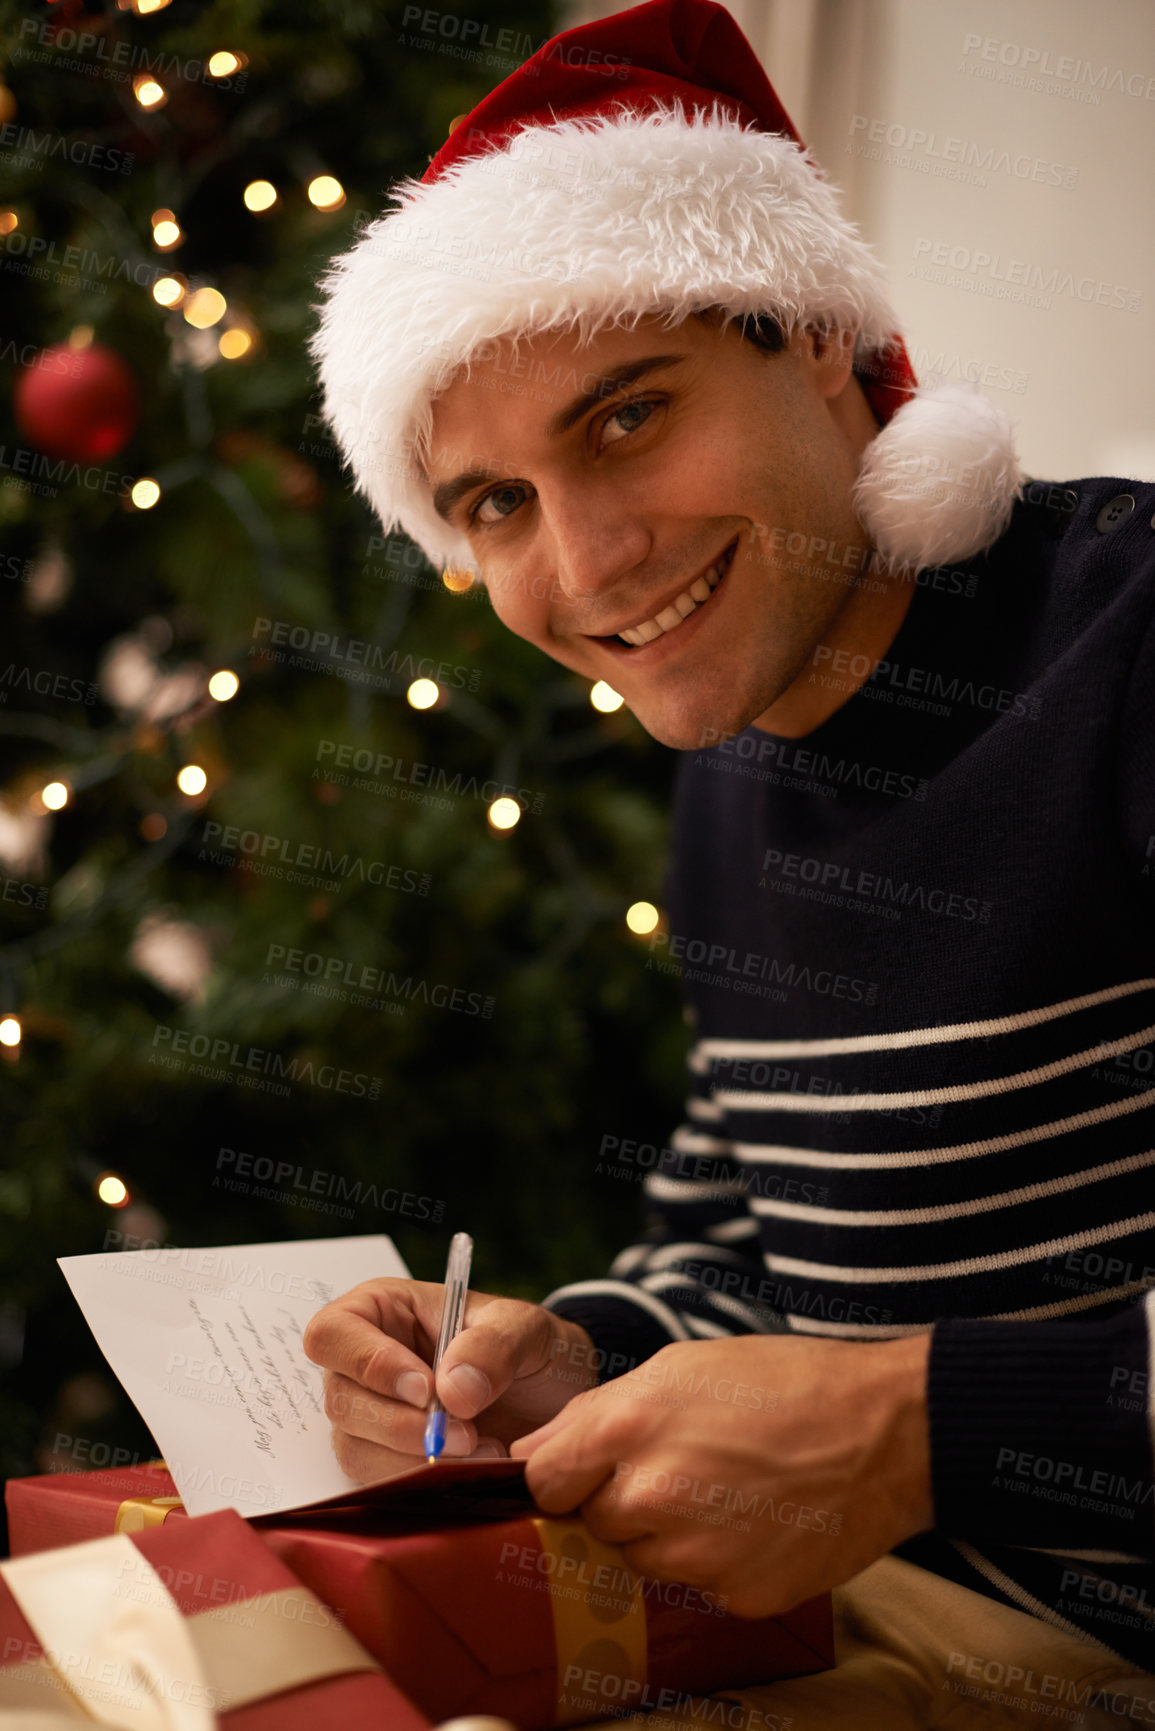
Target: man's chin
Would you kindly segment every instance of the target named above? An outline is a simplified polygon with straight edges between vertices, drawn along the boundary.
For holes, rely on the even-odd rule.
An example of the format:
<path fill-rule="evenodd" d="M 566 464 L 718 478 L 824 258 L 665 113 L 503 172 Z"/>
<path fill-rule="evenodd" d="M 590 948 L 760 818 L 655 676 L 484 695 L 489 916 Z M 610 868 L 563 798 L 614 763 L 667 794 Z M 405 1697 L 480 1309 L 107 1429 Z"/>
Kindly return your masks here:
<path fill-rule="evenodd" d="M 636 720 L 658 742 L 672 750 L 693 751 L 708 749 L 734 737 L 750 724 L 751 716 L 748 720 L 733 712 L 724 716 L 715 712 L 707 714 L 671 713 L 662 709 L 643 704 L 635 709 L 630 706 Z"/>

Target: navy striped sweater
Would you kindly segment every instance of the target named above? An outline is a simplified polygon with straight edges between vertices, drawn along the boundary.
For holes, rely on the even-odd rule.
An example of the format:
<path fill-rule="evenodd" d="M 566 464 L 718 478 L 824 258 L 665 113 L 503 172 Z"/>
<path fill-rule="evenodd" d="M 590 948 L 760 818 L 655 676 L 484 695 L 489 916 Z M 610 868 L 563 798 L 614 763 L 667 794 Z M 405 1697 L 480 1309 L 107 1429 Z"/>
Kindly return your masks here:
<path fill-rule="evenodd" d="M 900 632 L 868 683 L 807 737 L 789 740 L 755 728 L 681 760 L 668 894 L 669 932 L 653 943 L 653 965 L 681 967 L 694 1032 L 686 1116 L 646 1176 L 647 1230 L 602 1279 L 568 1285 L 545 1302 L 588 1329 L 613 1375 L 672 1341 L 777 1329 L 868 1341 L 933 1329 L 929 1384 L 935 1529 L 900 1548 L 908 1558 L 1155 1670 L 1155 1495 L 1149 1358 L 1155 1279 L 1155 485 L 1096 478 L 1061 486 L 1032 482 L 998 545 L 960 568 L 922 573 Z M 819 645 L 811 676 L 846 681 L 855 666 Z"/>

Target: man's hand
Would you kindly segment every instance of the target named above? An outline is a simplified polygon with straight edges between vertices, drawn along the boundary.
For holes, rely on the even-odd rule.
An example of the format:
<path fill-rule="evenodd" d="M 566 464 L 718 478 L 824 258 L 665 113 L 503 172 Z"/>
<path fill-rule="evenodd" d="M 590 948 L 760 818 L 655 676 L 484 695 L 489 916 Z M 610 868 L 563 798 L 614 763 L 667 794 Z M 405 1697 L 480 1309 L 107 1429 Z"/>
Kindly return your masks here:
<path fill-rule="evenodd" d="M 621 1545 L 628 1565 L 647 1577 L 681 1582 L 724 1595 L 730 1610 L 748 1618 L 776 1614 L 847 1580 L 897 1544 L 933 1525 L 926 1392 L 929 1334 L 894 1342 L 862 1344 L 807 1338 L 755 1335 L 667 1346 L 630 1374 L 580 1395 L 542 1429 L 513 1443 L 509 1454 L 527 1461 L 527 1481 L 541 1509 L 557 1514 L 579 1508 L 595 1537 Z"/>
<path fill-rule="evenodd" d="M 444 1300 L 443 1285 L 386 1278 L 365 1282 L 312 1316 L 303 1334 L 305 1354 L 325 1370 L 325 1409 L 333 1425 L 333 1449 L 344 1472 L 362 1482 L 385 1478 L 422 1463 L 426 1410 L 433 1382 L 431 1370 Z M 469 1292 L 462 1331 L 447 1348 L 437 1375 L 437 1392 L 449 1415 L 444 1452 L 446 1456 L 502 1456 L 510 1442 L 550 1420 L 574 1394 L 597 1384 L 596 1354 L 587 1331 L 531 1303 Z"/>

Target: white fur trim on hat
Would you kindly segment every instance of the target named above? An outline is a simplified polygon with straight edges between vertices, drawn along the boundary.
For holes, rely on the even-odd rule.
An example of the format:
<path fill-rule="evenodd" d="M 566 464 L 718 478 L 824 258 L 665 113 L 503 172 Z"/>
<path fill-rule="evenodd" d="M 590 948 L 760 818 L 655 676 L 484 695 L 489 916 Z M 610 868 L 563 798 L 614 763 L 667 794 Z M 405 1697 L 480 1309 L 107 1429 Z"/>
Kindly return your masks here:
<path fill-rule="evenodd" d="M 948 385 L 921 390 L 907 400 L 867 446 L 852 494 L 857 514 L 879 554 L 889 564 L 919 570 L 969 558 L 989 548 L 1004 533 L 1024 477 L 1015 454 L 1012 423 L 1005 412 L 968 385 Z"/>
<path fill-rule="evenodd" d="M 467 159 L 434 182 L 404 181 L 393 191 L 399 207 L 368 226 L 352 250 L 335 259 L 320 285 L 326 297 L 311 346 L 323 384 L 325 413 L 361 490 L 388 531 L 400 525 L 434 562 L 476 568 L 469 544 L 436 516 L 416 462 L 431 431 L 431 400 L 483 344 L 549 330 L 576 331 L 583 340 L 605 326 L 631 326 L 647 314 L 665 313 L 671 325 L 714 304 L 737 314 L 773 312 L 787 332 L 803 322 L 855 330 L 861 354 L 884 349 L 896 328 L 881 265 L 839 210 L 836 195 L 791 139 L 743 126 L 720 108 L 688 115 L 677 102 L 647 113 L 582 117 L 524 129 L 501 148 Z"/>
<path fill-rule="evenodd" d="M 840 211 L 836 193 L 792 139 L 741 125 L 720 106 L 688 114 L 675 101 L 641 115 L 628 109 L 526 127 L 501 146 L 458 162 L 432 183 L 404 180 L 392 192 L 397 206 L 367 227 L 352 250 L 334 259 L 320 286 L 325 296 L 311 350 L 320 372 L 325 412 L 358 486 L 389 532 L 400 526 L 435 564 L 477 570 L 470 543 L 436 516 L 420 465 L 431 434 L 433 400 L 455 375 L 494 342 L 550 331 L 575 333 L 584 341 L 604 327 L 630 327 L 647 314 L 663 314 L 669 326 L 716 305 L 730 315 L 772 313 L 788 335 L 803 324 L 856 332 L 856 362 L 887 349 L 897 330 L 881 264 Z M 1001 534 L 1019 478 L 1005 416 L 983 399 L 955 389 L 951 416 L 926 419 L 930 398 L 907 403 L 869 446 L 858 487 L 864 524 L 887 559 L 933 562 L 966 557 Z M 976 436 L 1006 494 L 977 505 L 982 480 L 961 488 L 910 466 L 934 456 L 927 440 L 945 436 L 944 458 L 967 470 Z"/>

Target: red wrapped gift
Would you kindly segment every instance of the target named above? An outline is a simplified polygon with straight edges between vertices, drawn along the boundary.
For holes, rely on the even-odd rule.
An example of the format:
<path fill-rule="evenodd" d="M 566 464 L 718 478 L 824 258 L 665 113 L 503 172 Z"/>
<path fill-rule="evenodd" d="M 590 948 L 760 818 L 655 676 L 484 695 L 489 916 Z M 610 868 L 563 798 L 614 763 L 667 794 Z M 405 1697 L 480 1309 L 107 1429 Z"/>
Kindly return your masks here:
<path fill-rule="evenodd" d="M 760 1684 L 826 1669 L 834 1664 L 831 1604 L 827 1594 L 779 1617 L 752 1621 L 727 1615 L 715 1595 L 675 1583 L 645 1582 L 628 1569 L 618 1548 L 597 1542 L 578 1519 L 554 1519 L 533 1512 L 520 1462 L 442 1462 L 366 1489 L 353 1503 L 335 1499 L 315 1511 L 265 1516 L 251 1523 L 294 1573 L 343 1616 L 350 1631 L 434 1721 L 470 1712 L 500 1715 L 531 1731 L 655 1705 L 658 1698 Z M 176 1487 L 158 1475 L 145 1485 L 137 1472 L 70 1475 L 11 1481 L 7 1492 L 14 1549 L 68 1540 L 78 1521 L 90 1528 L 102 1503 L 104 1529 L 151 1514 L 170 1530 L 187 1526 L 171 1503 Z"/>
<path fill-rule="evenodd" d="M 375 1731 L 426 1731 L 428 1722 L 387 1678 L 332 1611 L 299 1583 L 237 1513 L 223 1511 L 158 1529 L 94 1540 L 0 1564 L 0 1707 L 116 1726 L 150 1727 L 150 1731 L 211 1731 L 222 1722 L 232 1731 L 309 1731 L 319 1723 Z"/>
<path fill-rule="evenodd" d="M 11 1554 L 16 1557 L 117 1532 L 132 1532 L 162 1524 L 170 1514 L 180 1521 L 187 1518 L 172 1478 L 161 1460 L 138 1465 L 84 1473 L 67 1472 L 7 1481 L 5 1492 Z"/>

